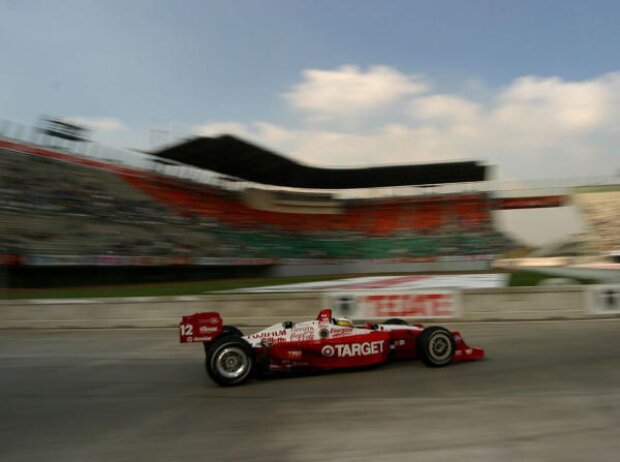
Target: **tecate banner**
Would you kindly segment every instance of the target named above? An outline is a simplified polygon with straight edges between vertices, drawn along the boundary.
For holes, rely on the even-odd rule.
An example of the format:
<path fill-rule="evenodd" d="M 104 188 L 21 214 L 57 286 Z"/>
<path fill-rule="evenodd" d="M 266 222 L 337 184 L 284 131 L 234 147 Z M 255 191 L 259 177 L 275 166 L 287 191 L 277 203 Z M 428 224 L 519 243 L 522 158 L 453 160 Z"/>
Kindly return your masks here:
<path fill-rule="evenodd" d="M 336 316 L 342 316 L 354 319 L 384 319 L 393 317 L 407 319 L 456 318 L 461 316 L 461 292 L 457 289 L 427 289 L 429 290 L 387 291 L 367 291 L 325 292 L 323 298 L 323 306 L 331 308 Z"/>

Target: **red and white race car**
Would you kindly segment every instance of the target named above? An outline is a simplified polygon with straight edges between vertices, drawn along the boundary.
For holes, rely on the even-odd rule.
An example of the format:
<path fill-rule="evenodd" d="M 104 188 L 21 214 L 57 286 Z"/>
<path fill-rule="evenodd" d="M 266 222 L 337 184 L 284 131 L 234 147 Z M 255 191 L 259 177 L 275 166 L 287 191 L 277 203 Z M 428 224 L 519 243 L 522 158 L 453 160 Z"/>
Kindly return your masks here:
<path fill-rule="evenodd" d="M 207 373 L 217 383 L 224 386 L 240 385 L 253 376 L 266 372 L 303 369 L 314 370 L 328 370 L 369 366 L 394 360 L 419 359 L 429 367 L 441 367 L 457 361 L 483 359 L 484 350 L 467 346 L 459 332 L 452 332 L 441 326 L 410 325 L 401 319 L 391 319 L 379 324 L 368 323 L 363 327 L 355 327 L 349 319 L 332 317 L 331 309 L 323 309 L 315 320 L 294 323 L 289 321 L 276 324 L 253 334 L 244 336 L 240 330 L 231 326 L 224 326 L 218 312 L 206 312 L 183 316 L 180 326 L 180 343 L 202 342 L 205 348 Z"/>

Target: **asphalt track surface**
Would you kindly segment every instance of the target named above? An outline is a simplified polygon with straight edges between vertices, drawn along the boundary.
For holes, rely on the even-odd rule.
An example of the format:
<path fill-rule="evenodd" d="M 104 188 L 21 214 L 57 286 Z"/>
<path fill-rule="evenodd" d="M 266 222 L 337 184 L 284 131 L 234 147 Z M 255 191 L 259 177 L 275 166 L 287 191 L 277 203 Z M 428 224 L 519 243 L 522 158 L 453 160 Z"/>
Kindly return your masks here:
<path fill-rule="evenodd" d="M 442 369 L 430 369 L 417 362 L 396 363 L 361 371 L 259 380 L 237 388 L 217 388 L 204 374 L 201 345 L 177 345 L 177 332 L 169 329 L 149 330 L 0 331 L 0 462 L 33 461 L 239 461 L 517 461 L 620 461 L 620 319 L 606 320 L 461 324 L 457 326 L 469 342 L 487 349 L 488 359 L 481 362 L 458 364 Z"/>

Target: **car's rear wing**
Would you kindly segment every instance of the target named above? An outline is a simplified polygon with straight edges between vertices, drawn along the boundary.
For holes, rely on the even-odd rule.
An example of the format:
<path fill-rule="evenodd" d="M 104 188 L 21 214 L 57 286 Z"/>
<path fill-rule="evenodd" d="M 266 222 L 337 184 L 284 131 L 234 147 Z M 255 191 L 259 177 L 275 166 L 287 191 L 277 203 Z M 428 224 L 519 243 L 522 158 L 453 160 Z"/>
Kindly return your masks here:
<path fill-rule="evenodd" d="M 180 325 L 180 343 L 207 342 L 211 341 L 221 333 L 223 328 L 222 320 L 220 314 L 216 312 L 203 312 L 190 315 L 183 316 Z"/>

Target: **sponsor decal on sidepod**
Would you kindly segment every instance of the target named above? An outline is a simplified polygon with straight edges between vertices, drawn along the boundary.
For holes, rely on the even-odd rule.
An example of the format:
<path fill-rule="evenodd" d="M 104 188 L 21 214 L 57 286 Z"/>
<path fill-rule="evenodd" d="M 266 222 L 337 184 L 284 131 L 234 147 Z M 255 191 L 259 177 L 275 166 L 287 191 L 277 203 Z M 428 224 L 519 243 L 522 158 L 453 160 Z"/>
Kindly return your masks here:
<path fill-rule="evenodd" d="M 199 331 L 199 333 L 203 334 L 208 333 L 215 332 L 219 331 L 217 327 L 212 327 L 200 326 Z"/>
<path fill-rule="evenodd" d="M 382 341 L 376 341 L 359 343 L 347 344 L 325 345 L 321 350 L 321 354 L 326 357 L 333 357 L 334 355 L 338 357 L 343 357 L 366 356 L 383 353 L 383 350 L 385 341 L 381 340 Z"/>
<path fill-rule="evenodd" d="M 247 337 L 253 339 L 274 338 L 285 337 L 287 332 L 285 328 L 280 330 L 272 331 L 264 331 L 253 334 Z"/>

